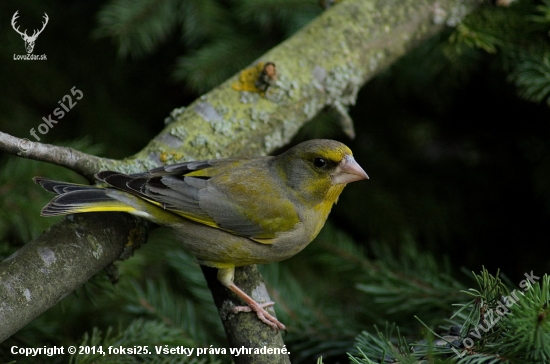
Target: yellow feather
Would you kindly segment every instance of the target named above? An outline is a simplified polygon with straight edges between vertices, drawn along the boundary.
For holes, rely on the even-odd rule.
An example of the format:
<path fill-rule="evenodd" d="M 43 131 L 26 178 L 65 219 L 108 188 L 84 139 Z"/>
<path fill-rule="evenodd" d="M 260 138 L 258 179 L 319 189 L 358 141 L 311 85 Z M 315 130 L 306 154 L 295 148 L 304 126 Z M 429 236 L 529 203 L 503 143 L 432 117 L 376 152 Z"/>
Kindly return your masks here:
<path fill-rule="evenodd" d="M 134 211 L 136 211 L 136 209 L 130 206 L 123 206 L 119 204 L 120 205 L 106 206 L 108 205 L 91 206 L 87 206 L 83 208 L 78 208 L 70 211 L 73 213 L 96 212 L 125 212 L 130 213 Z"/>

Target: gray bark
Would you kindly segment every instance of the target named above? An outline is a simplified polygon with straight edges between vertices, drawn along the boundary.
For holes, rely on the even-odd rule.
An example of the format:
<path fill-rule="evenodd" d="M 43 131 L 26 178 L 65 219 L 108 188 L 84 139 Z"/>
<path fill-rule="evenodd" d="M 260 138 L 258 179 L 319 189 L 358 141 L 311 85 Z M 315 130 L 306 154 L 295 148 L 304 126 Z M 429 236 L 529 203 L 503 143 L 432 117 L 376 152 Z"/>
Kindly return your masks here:
<path fill-rule="evenodd" d="M 237 91 L 232 87 L 238 79 L 236 75 L 200 98 L 176 115 L 173 121 L 140 152 L 127 159 L 116 161 L 78 154 L 56 147 L 40 144 L 23 153 L 18 146 L 20 139 L 0 133 L 0 149 L 15 154 L 64 166 L 89 177 L 99 170 L 112 169 L 127 172 L 141 171 L 163 164 L 192 160 L 252 154 L 266 154 L 287 143 L 302 125 L 327 106 L 341 111 L 353 104 L 360 87 L 422 41 L 438 32 L 446 25 L 455 25 L 479 4 L 479 0 L 344 0 L 324 13 L 292 37 L 263 55 L 258 61 L 275 62 L 280 80 L 264 94 Z M 0 340 L 5 339 L 110 263 L 117 259 L 131 231 L 142 231 L 143 227 L 130 217 L 117 217 L 117 224 L 111 216 L 87 214 L 60 222 L 0 265 Z M 236 316 L 221 314 L 232 347 L 280 347 L 283 339 L 250 314 Z M 261 284 L 258 274 L 244 274 L 254 267 L 237 271 L 237 284 L 249 291 Z M 226 302 L 227 290 L 214 288 L 212 293 L 219 306 Z M 262 363 L 289 362 L 287 357 L 263 357 Z M 255 363 L 258 359 L 243 356 L 235 358 L 236 363 Z M 216 288 L 216 279 L 209 277 L 209 285 Z M 56 154 L 47 153 L 48 148 L 55 148 Z M 267 293 L 257 300 L 269 300 Z"/>
<path fill-rule="evenodd" d="M 87 281 L 87 280 L 122 256 L 128 257 L 133 250 L 146 242 L 147 230 L 142 221 L 127 214 L 117 213 L 108 213 L 107 219 L 104 213 L 91 213 L 84 215 L 71 215 L 51 228 L 0 263 L 0 342 L 4 340 Z"/>

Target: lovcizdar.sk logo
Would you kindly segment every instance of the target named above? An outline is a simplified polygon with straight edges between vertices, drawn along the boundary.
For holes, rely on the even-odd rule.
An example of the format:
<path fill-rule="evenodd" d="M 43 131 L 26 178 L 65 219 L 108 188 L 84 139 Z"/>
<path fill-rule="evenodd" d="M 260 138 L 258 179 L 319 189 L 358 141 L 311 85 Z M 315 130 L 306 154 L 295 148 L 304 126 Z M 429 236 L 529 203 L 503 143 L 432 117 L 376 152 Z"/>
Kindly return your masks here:
<path fill-rule="evenodd" d="M 26 30 L 22 32 L 19 30 L 19 26 L 16 26 L 16 21 L 19 16 L 17 10 L 12 17 L 11 24 L 14 30 L 21 36 L 24 41 L 25 48 L 27 53 L 26 55 L 18 55 L 14 54 L 14 60 L 46 60 L 46 55 L 33 55 L 32 52 L 33 52 L 36 40 L 45 28 L 48 23 L 49 19 L 48 15 L 44 12 L 44 17 L 45 21 L 42 24 L 42 28 L 39 30 L 34 28 L 33 34 L 29 36 Z"/>

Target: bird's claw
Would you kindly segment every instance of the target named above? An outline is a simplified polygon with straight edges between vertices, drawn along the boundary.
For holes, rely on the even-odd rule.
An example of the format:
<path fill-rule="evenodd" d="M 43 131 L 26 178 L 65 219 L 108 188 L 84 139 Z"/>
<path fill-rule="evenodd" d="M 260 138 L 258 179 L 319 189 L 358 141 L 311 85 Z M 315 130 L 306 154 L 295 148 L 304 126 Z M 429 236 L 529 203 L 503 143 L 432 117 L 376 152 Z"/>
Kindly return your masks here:
<path fill-rule="evenodd" d="M 251 312 L 254 310 L 249 306 L 237 306 L 233 307 L 233 313 L 246 312 Z M 265 309 L 266 308 L 274 306 L 275 302 L 271 301 L 270 301 L 263 303 L 259 304 L 260 307 Z"/>
<path fill-rule="evenodd" d="M 248 306 L 236 306 L 232 309 L 234 313 L 245 312 L 250 312 L 254 311 L 259 319 L 267 325 L 274 329 L 276 331 L 282 330 L 286 330 L 285 324 L 283 324 L 276 318 L 267 312 L 265 309 L 274 305 L 274 302 L 270 301 L 265 303 L 259 304 L 260 303 L 252 304 Z"/>

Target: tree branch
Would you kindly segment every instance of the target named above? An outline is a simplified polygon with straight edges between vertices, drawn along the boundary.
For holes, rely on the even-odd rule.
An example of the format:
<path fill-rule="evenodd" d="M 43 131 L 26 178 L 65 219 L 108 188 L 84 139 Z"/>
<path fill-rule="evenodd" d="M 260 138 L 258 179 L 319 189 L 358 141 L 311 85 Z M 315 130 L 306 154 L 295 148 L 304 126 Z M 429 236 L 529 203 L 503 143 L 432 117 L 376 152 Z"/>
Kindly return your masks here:
<path fill-rule="evenodd" d="M 103 158 L 84 153 L 68 147 L 63 147 L 31 141 L 27 139 L 21 139 L 2 132 L 0 130 L 0 151 L 4 151 L 8 153 L 27 158 L 50 163 L 61 166 L 74 171 L 82 175 L 90 180 L 94 180 L 93 175 L 100 170 L 112 168 L 116 165 L 116 161 L 111 159 Z"/>
<path fill-rule="evenodd" d="M 201 266 L 219 312 L 230 347 L 243 348 L 260 348 L 286 350 L 279 354 L 259 354 L 243 353 L 233 357 L 235 363 L 244 364 L 262 364 L 266 363 L 277 364 L 286 364 L 290 362 L 282 336 L 277 332 L 265 326 L 257 317 L 255 313 L 233 313 L 232 308 L 243 304 L 239 298 L 220 283 L 217 278 L 217 269 Z M 236 268 L 234 281 L 237 285 L 258 302 L 268 302 L 270 298 L 256 265 Z M 271 308 L 270 313 L 274 314 Z"/>
<path fill-rule="evenodd" d="M 360 87 L 420 42 L 441 30 L 446 25 L 456 25 L 464 15 L 476 7 L 479 0 L 346 0 L 332 7 L 295 35 L 262 56 L 258 61 L 275 63 L 279 80 L 263 94 L 238 90 L 240 75 L 236 75 L 177 113 L 173 121 L 140 152 L 127 159 L 116 161 L 95 157 L 69 149 L 31 142 L 32 149 L 22 154 L 17 139 L 0 133 L 0 149 L 10 153 L 65 166 L 89 177 L 101 169 L 107 168 L 127 172 L 138 172 L 166 163 L 250 154 L 266 154 L 289 142 L 298 129 L 326 106 L 342 110 L 353 104 Z M 59 223 L 0 265 L 0 278 L 14 282 L 10 290 L 6 285 L 0 293 L 0 339 L 7 337 L 54 304 L 62 297 L 83 283 L 93 274 L 118 257 L 119 249 L 106 255 L 107 248 L 116 244 L 120 250 L 135 225 L 125 220 L 117 224 L 109 217 L 86 214 Z M 240 314 L 237 319 L 221 314 L 232 345 L 238 347 L 279 347 L 282 342 L 280 335 L 265 336 L 269 329 L 256 319 L 248 321 L 254 315 Z M 240 276 L 242 269 L 237 273 L 239 286 L 259 287 L 259 275 Z M 40 254 L 38 244 L 49 244 L 57 259 L 49 265 L 49 255 Z M 94 257 L 91 240 L 105 252 L 100 261 Z M 77 248 L 73 243 L 83 226 L 87 239 L 81 238 Z M 213 289 L 215 299 L 222 313 L 225 299 L 217 297 L 217 289 Z M 79 269 L 85 267 L 86 273 L 77 275 L 70 269 L 77 261 Z M 43 283 L 44 291 L 28 288 L 39 282 Z M 36 268 L 29 274 L 28 266 L 44 267 L 46 273 Z M 104 234 L 105 224 L 110 227 L 111 237 Z M 252 363 L 255 359 L 243 357 L 242 362 Z M 55 283 L 50 282 L 47 277 L 55 277 Z M 215 282 L 209 279 L 209 284 L 215 287 Z M 63 253 L 59 247 L 67 247 Z"/>
<path fill-rule="evenodd" d="M 121 256 L 126 251 L 137 248 L 146 242 L 147 232 L 143 222 L 129 214 L 117 213 L 109 213 L 107 219 L 104 213 L 91 213 L 83 215 L 73 215 L 58 223 L 5 260 L 0 263 L 0 342 L 6 339 L 48 308 L 56 304 L 64 297 Z"/>

